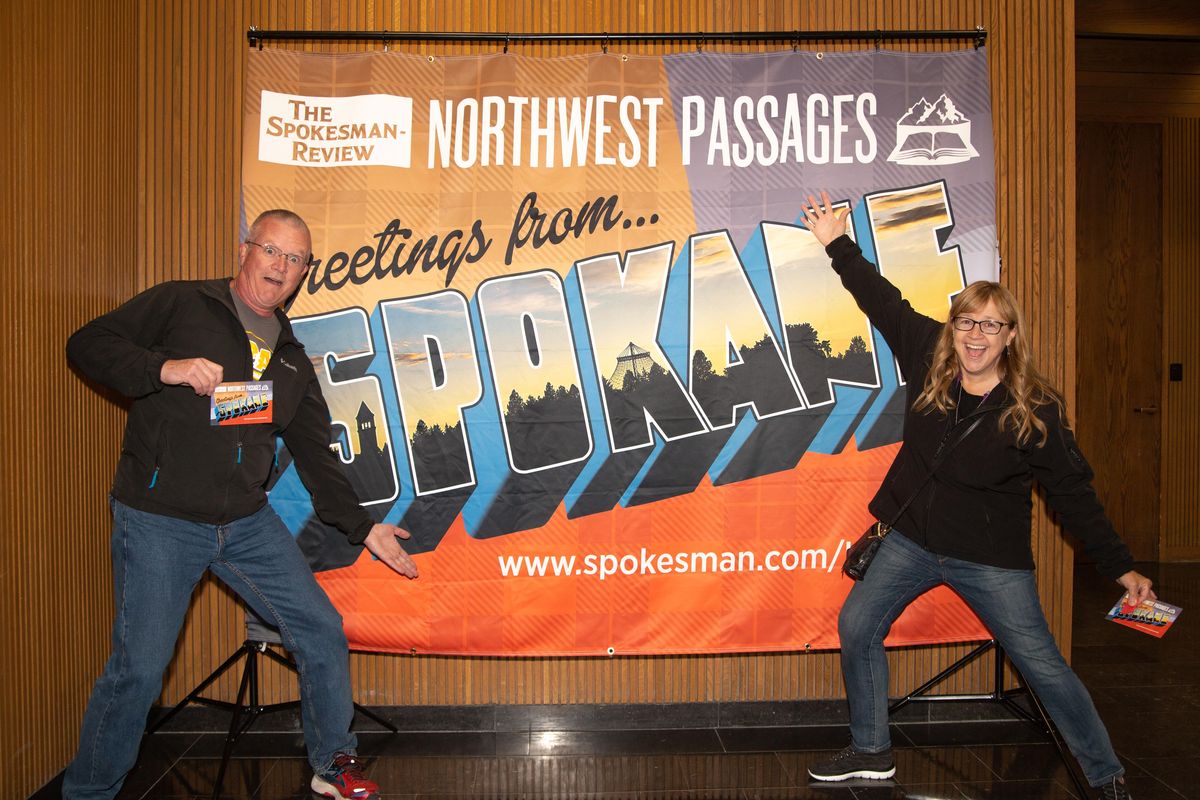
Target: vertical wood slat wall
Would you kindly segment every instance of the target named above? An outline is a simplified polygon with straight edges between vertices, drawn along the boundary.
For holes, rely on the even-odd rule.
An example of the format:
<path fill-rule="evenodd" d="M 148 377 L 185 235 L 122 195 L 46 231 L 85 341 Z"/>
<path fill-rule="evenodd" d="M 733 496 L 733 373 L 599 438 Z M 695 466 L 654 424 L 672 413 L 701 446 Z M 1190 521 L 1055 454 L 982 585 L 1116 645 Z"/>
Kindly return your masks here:
<path fill-rule="evenodd" d="M 986 28 L 989 32 L 997 171 L 998 221 L 1005 280 L 1040 325 L 1036 343 L 1042 368 L 1067 390 L 1073 370 L 1073 135 L 1073 23 L 1068 9 L 1034 0 L 826 0 L 802 4 L 764 1 L 730 2 L 502 4 L 489 0 L 407 2 L 367 0 L 238 0 L 225 3 L 191 3 L 184 0 L 130 0 L 135 9 L 107 4 L 101 10 L 57 0 L 55 42 L 61 42 L 63 23 L 92 37 L 71 51 L 79 66 L 31 85 L 78 90 L 80 103 L 118 132 L 132 124 L 136 147 L 106 147 L 83 122 L 52 131 L 48 124 L 29 147 L 50 152 L 54 135 L 91 156 L 75 171 L 67 161 L 27 160 L 30 187 L 58 175 L 66 196 L 89 186 L 99 198 L 73 218 L 94 225 L 89 235 L 41 224 L 23 210 L 21 265 L 46 261 L 46 238 L 77 250 L 54 265 L 70 279 L 54 289 L 67 317 L 49 324 L 29 300 L 28 278 L 4 269 L 4 303 L 10 334 L 39 326 L 50 377 L 32 377 L 38 392 L 59 403 L 57 450 L 43 453 L 32 478 L 32 462 L 6 463 L 4 520 L 18 541 L 5 543 L 7 563 L 62 570 L 72 589 L 52 579 L 4 585 L 4 619 L 21 645 L 0 656 L 6 677 L 2 752 L 36 754 L 4 762 L 3 785 L 28 792 L 53 775 L 71 756 L 87 690 L 102 665 L 111 613 L 106 545 L 109 519 L 102 497 L 118 448 L 121 413 L 64 371 L 61 342 L 76 324 L 144 287 L 169 278 L 207 278 L 230 274 L 238 236 L 242 72 L 246 27 L 449 31 L 642 31 Z M 836 653 L 613 659 L 477 659 L 368 655 L 352 657 L 356 700 L 378 705 L 662 702 L 813 699 L 843 695 Z M 180 698 L 241 643 L 242 616 L 224 589 L 206 581 L 195 600 L 164 689 L 164 703 Z M 1052 524 L 1041 516 L 1034 525 L 1040 587 L 1052 628 L 1066 648 L 1070 637 L 1070 556 Z M 893 693 L 907 691 L 966 650 L 962 645 L 899 650 L 891 654 Z M 990 671 L 982 664 L 947 684 L 953 692 L 987 688 Z M 292 696 L 292 678 L 272 671 L 263 678 L 264 701 Z M 452 54 L 495 50 L 491 45 L 406 44 L 409 52 Z M 551 56 L 595 48 L 545 43 L 511 48 L 530 55 Z M 48 115 L 62 97 L 30 90 L 24 105 Z M 30 442 L 36 435 L 6 413 L 3 431 L 9 442 Z M 25 43 L 6 52 L 51 70 L 55 60 L 32 53 L 24 24 Z M 913 50 L 952 50 L 962 43 L 891 43 L 887 46 Z M 66 518 L 70 556 L 47 544 Z M 341 43 L 298 47 L 345 52 L 383 45 Z M 646 44 L 625 47 L 629 52 L 664 52 L 694 45 Z M 28 11 L 29 23 L 48 21 L 51 11 Z M 29 724 L 53 706 L 53 724 Z M 4 202 L 21 203 L 9 178 Z M 33 610 L 40 614 L 36 635 L 25 626 Z M 761 47 L 712 43 L 710 49 L 735 50 Z M 46 492 L 69 475 L 70 491 Z M 232 697 L 232 679 L 215 693 Z M 6 409 L 17 399 L 5 386 Z M 832 43 L 820 50 L 862 47 Z"/>
<path fill-rule="evenodd" d="M 137 284 L 132 244 L 133 203 L 135 0 L 98 4 L 74 0 L 47 0 L 43 2 L 7 4 L 0 18 L 0 104 L 7 117 L 0 131 L 0 305 L 6 354 L 0 392 L 0 619 L 5 643 L 0 658 L 0 794 L 23 798 L 60 770 L 72 754 L 87 693 L 107 653 L 112 616 L 112 584 L 109 564 L 107 492 L 125 418 L 120 406 L 97 395 L 68 370 L 63 348 L 67 337 L 78 325 L 127 298 Z"/>
<path fill-rule="evenodd" d="M 1166 363 L 1183 363 L 1183 381 L 1164 383 L 1163 394 L 1162 535 L 1162 560 L 1194 560 L 1200 557 L 1200 339 L 1194 313 L 1200 302 L 1200 231 L 1197 227 L 1197 215 L 1200 211 L 1200 117 L 1186 119 L 1167 119 L 1163 126 L 1163 186 L 1164 244 L 1163 281 L 1164 303 L 1163 341 Z"/>

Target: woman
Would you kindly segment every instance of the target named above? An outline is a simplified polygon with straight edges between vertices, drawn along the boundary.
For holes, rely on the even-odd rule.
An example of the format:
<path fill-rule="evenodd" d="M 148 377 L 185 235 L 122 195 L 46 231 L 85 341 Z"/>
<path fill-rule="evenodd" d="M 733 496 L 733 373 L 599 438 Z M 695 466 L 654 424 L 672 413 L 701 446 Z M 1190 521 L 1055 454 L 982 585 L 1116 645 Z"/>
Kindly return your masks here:
<path fill-rule="evenodd" d="M 956 297 L 944 324 L 916 312 L 863 255 L 846 233 L 846 209 L 834 213 L 827 192 L 819 203 L 810 195 L 804 221 L 829 255 L 844 285 L 891 347 L 908 382 L 902 446 L 869 508 L 879 520 L 891 520 L 911 494 L 921 490 L 884 541 L 864 580 L 854 585 L 839 616 L 841 658 L 850 711 L 851 745 L 831 759 L 808 769 L 814 780 L 887 779 L 895 773 L 888 732 L 888 667 L 882 642 L 894 621 L 913 599 L 939 584 L 949 584 L 981 618 L 1041 700 L 1093 787 L 1102 787 L 1104 798 L 1129 798 L 1121 766 L 1086 689 L 1066 663 L 1051 636 L 1037 595 L 1031 546 L 1031 483 L 1036 479 L 1067 530 L 1080 539 L 1101 572 L 1124 586 L 1130 603 L 1156 598 L 1150 580 L 1132 569 L 1132 557 L 1106 517 L 1091 485 L 1092 474 L 1065 422 L 1062 398 L 1031 365 L 1027 327 L 1011 294 L 997 283 L 975 282 Z M 981 416 L 983 420 L 957 444 L 923 488 L 937 447 Z"/>

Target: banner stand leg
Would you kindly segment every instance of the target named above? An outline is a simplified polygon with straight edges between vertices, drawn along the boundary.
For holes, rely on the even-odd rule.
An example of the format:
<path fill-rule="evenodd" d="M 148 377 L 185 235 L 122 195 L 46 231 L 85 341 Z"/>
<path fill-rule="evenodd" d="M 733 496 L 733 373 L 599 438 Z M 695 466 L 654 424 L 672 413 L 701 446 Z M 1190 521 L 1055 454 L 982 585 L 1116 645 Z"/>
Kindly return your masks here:
<path fill-rule="evenodd" d="M 270 644 L 281 645 L 278 630 L 264 622 L 246 609 L 246 638 L 241 647 L 228 658 L 181 700 L 146 729 L 146 735 L 155 733 L 189 703 L 197 703 L 231 711 L 231 719 L 218 771 L 213 786 L 212 799 L 217 800 L 234 746 L 239 738 L 247 732 L 257 718 L 263 714 L 299 707 L 299 701 L 262 704 L 259 699 L 259 658 L 267 658 L 296 674 L 297 669 L 292 659 L 269 648 Z M 202 693 L 221 676 L 236 666 L 243 658 L 246 662 L 239 683 L 236 701 L 230 702 L 206 697 Z M 398 733 L 398 728 L 388 720 L 355 702 L 354 710 L 393 733 Z"/>
<path fill-rule="evenodd" d="M 1050 719 L 1043 706 L 1018 669 L 1013 664 L 1013 668 L 1022 686 L 1012 689 L 1004 689 L 1004 676 L 1005 652 L 995 639 L 983 643 L 950 665 L 916 689 L 890 704 L 888 710 L 889 718 L 911 702 L 941 702 L 966 701 L 999 703 L 1012 714 L 1038 728 L 1050 739 L 1080 796 L 1089 797 L 1091 790 L 1086 788 L 1079 775 L 1073 758 L 1063 742 L 1057 728 Z M 961 670 L 988 651 L 994 651 L 993 685 L 991 692 L 978 694 L 929 695 L 929 690 L 953 674 Z M 1015 701 L 1016 696 L 1028 696 L 1036 715 Z"/>

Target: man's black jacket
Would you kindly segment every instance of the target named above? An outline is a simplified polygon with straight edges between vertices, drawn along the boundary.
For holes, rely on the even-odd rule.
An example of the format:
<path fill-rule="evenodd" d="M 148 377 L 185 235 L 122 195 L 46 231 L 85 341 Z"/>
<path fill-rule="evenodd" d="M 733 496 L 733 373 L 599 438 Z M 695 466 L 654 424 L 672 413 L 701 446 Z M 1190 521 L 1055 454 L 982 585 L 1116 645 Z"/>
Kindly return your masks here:
<path fill-rule="evenodd" d="M 344 531 L 353 543 L 362 543 L 373 523 L 341 471 L 336 455 L 330 450 L 330 417 L 312 364 L 282 311 L 275 312 L 282 328 L 269 364 L 259 380 L 273 382 L 273 422 L 215 427 L 210 424 L 210 397 L 196 395 L 189 386 L 163 385 L 159 375 L 165 360 L 203 357 L 224 367 L 223 382 L 254 382 L 247 336 L 233 304 L 229 280 L 204 281 L 172 281 L 155 286 L 80 328 L 67 342 L 68 357 L 85 375 L 133 399 L 112 490 L 118 501 L 144 511 L 211 524 L 222 524 L 250 515 L 266 504 L 265 485 L 276 462 L 276 435 L 283 437 L 320 518 Z"/>

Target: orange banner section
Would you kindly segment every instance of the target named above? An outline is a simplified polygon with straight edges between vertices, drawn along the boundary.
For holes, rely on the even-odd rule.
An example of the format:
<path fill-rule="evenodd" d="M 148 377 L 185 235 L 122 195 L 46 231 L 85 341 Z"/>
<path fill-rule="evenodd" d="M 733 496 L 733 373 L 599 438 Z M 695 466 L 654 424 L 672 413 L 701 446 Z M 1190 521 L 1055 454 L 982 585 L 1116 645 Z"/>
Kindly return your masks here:
<path fill-rule="evenodd" d="M 468 655 L 609 655 L 836 649 L 836 616 L 852 583 L 839 573 L 847 542 L 871 522 L 866 506 L 897 450 L 897 445 L 858 452 L 852 444 L 837 456 L 807 453 L 795 469 L 717 488 L 706 480 L 690 495 L 569 521 L 561 510 L 540 529 L 488 540 L 471 539 L 457 520 L 435 551 L 415 556 L 422 576 L 416 581 L 403 580 L 365 553 L 353 566 L 317 574 L 321 583 L 343 615 L 348 636 L 357 650 Z M 986 628 L 952 591 L 942 586 L 919 598 L 897 621 L 887 643 L 909 645 L 991 638 Z M 829 531 L 845 531 L 845 537 L 824 535 Z"/>

